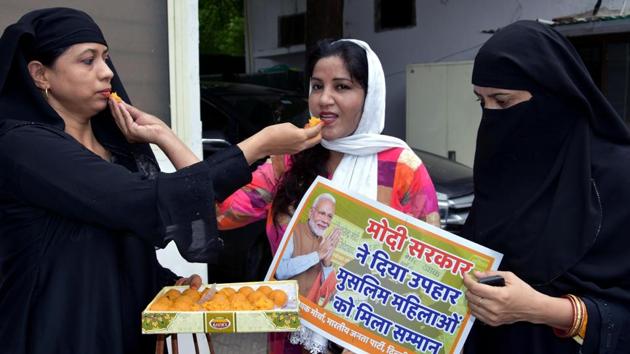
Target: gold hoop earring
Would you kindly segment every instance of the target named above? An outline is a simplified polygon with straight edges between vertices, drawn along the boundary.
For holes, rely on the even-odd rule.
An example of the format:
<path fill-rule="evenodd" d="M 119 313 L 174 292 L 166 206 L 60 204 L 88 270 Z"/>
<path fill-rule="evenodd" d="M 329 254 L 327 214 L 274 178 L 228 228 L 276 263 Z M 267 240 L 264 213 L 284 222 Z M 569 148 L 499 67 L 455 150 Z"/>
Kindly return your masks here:
<path fill-rule="evenodd" d="M 46 87 L 44 92 L 46 100 L 47 99 L 49 98 L 49 89 L 50 88 Z"/>

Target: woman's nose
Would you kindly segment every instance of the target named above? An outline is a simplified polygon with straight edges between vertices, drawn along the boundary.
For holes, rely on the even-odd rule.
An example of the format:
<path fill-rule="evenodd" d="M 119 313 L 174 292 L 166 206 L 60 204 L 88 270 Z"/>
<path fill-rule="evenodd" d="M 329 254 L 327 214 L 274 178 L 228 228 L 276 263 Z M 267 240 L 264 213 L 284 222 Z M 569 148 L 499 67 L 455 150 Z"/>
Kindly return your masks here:
<path fill-rule="evenodd" d="M 102 79 L 107 79 L 111 80 L 113 78 L 114 74 L 113 72 L 105 60 L 102 60 L 100 63 L 99 74 Z"/>
<path fill-rule="evenodd" d="M 325 88 L 325 89 L 322 90 L 322 93 L 319 100 L 321 105 L 330 105 L 334 103 L 334 100 L 330 90 Z"/>

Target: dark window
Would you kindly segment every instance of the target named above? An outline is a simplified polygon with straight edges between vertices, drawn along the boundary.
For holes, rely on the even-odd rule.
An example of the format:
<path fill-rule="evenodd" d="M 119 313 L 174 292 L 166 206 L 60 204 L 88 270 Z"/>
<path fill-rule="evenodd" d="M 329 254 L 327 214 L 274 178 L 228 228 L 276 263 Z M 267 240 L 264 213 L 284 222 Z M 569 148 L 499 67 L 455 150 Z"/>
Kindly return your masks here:
<path fill-rule="evenodd" d="M 570 38 L 585 64 L 595 83 L 602 91 L 617 112 L 630 127 L 630 33 L 613 34 L 573 37 Z"/>
<path fill-rule="evenodd" d="M 285 16 L 280 16 L 278 19 L 278 32 L 279 36 L 278 41 L 278 47 L 287 47 L 292 45 L 305 44 L 305 13 L 304 13 Z"/>
<path fill-rule="evenodd" d="M 375 0 L 375 31 L 378 32 L 387 30 L 412 27 L 416 26 L 416 19 L 415 0 Z"/>
<path fill-rule="evenodd" d="M 302 127 L 308 119 L 308 101 L 302 96 L 286 91 L 276 90 L 260 86 L 232 83 L 201 82 L 201 104 L 202 138 L 206 139 L 204 143 L 204 154 L 207 152 L 211 153 L 226 146 L 220 140 L 233 145 L 249 137 L 269 125 L 284 122 L 291 122 Z"/>

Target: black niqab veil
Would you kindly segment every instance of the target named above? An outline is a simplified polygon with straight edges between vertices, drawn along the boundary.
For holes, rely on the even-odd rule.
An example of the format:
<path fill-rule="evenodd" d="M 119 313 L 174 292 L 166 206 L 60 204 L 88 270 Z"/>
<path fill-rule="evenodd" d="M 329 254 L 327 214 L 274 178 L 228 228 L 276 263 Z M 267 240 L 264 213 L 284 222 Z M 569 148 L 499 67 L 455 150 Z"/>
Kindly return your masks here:
<path fill-rule="evenodd" d="M 477 86 L 530 91 L 532 100 L 501 110 L 484 109 L 478 133 L 474 167 L 475 201 L 464 232 L 473 240 L 504 253 L 502 269 L 513 271 L 532 285 L 548 285 L 563 275 L 571 275 L 572 281 L 570 288 L 596 288 L 603 292 L 603 284 L 628 271 L 627 252 L 630 248 L 630 238 L 620 242 L 621 233 L 627 231 L 619 216 L 627 214 L 630 187 L 625 181 L 630 175 L 630 165 L 603 151 L 612 149 L 622 156 L 630 156 L 630 134 L 626 126 L 596 86 L 576 51 L 567 39 L 548 26 L 532 21 L 519 21 L 500 30 L 481 48 L 475 60 L 472 81 Z M 576 266 L 589 252 L 606 255 L 607 263 L 591 263 L 588 270 Z M 614 291 L 617 297 L 630 299 L 629 290 L 621 286 Z M 605 237 L 616 237 L 613 243 Z M 572 274 L 577 267 L 580 274 Z"/>
<path fill-rule="evenodd" d="M 532 21 L 519 21 L 502 29 L 486 42 L 475 59 L 472 81 L 475 86 L 529 91 L 533 98 L 504 109 L 484 109 L 478 132 L 474 168 L 475 199 L 464 229 L 464 236 L 505 254 L 500 269 L 511 271 L 542 293 L 552 296 L 575 294 L 585 302 L 589 314 L 585 343 L 581 346 L 569 338 L 557 338 L 547 325 L 522 322 L 494 327 L 474 324 L 465 348 L 466 354 L 521 353 L 559 354 L 568 353 L 628 353 L 629 344 L 625 338 L 630 326 L 630 258 L 630 238 L 626 237 L 630 225 L 630 132 L 595 85 L 580 58 L 568 40 L 548 26 Z"/>
<path fill-rule="evenodd" d="M 41 91 L 34 84 L 28 72 L 27 65 L 31 58 L 50 51 L 65 48 L 78 43 L 98 43 L 108 46 L 100 29 L 90 16 L 81 11 L 68 8 L 48 8 L 30 12 L 22 17 L 18 22 L 6 28 L 3 34 L 3 39 L 0 43 L 0 122 L 7 119 L 46 124 L 64 130 L 64 122 L 45 100 Z M 131 152 L 137 161 L 155 160 L 148 144 L 128 144 L 117 127 L 109 110 L 107 108 L 92 118 L 94 132 L 100 142 L 109 147 L 115 147 Z M 114 74 L 111 84 L 113 90 L 128 103 L 129 99 L 110 58 L 107 63 Z"/>

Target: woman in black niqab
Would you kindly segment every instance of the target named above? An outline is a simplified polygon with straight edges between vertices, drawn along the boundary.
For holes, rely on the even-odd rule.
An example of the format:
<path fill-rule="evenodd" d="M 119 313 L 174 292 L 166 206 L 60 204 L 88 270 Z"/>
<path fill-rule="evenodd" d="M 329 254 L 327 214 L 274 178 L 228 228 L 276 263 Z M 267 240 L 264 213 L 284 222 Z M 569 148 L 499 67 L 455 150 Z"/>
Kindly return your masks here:
<path fill-rule="evenodd" d="M 507 287 L 497 288 L 477 284 L 469 277 L 465 282 L 469 289 L 467 296 L 473 314 L 488 325 L 476 322 L 466 345 L 466 353 L 585 353 L 630 353 L 630 342 L 626 337 L 630 326 L 630 238 L 624 236 L 630 228 L 630 209 L 626 206 L 630 198 L 630 134 L 626 126 L 593 82 L 579 56 L 568 40 L 548 26 L 532 21 L 520 21 L 499 30 L 480 50 L 475 60 L 472 81 L 482 102 L 483 114 L 478 132 L 474 168 L 475 200 L 463 234 L 472 240 L 503 253 L 502 274 L 506 279 Z M 584 303 L 588 313 L 584 338 L 559 338 L 550 327 L 569 329 L 575 313 L 569 300 L 561 296 L 573 294 Z M 515 104 L 508 103 L 514 92 L 525 92 L 532 97 Z"/>
<path fill-rule="evenodd" d="M 108 88 L 129 100 L 109 58 L 98 51 L 108 46 L 99 28 L 86 13 L 68 8 L 52 8 L 30 12 L 5 30 L 0 41 L 0 319 L 1 352 L 12 353 L 149 353 L 154 351 L 154 337 L 141 335 L 140 313 L 161 287 L 174 284 L 178 277 L 160 266 L 154 250 L 174 240 L 183 257 L 192 262 L 213 262 L 221 243 L 217 236 L 214 204 L 251 180 L 248 164 L 268 153 L 296 152 L 292 142 L 304 148 L 316 143 L 318 130 L 308 131 L 286 126 L 260 133 L 257 137 L 217 153 L 207 160 L 178 159 L 174 165 L 180 170 L 170 174 L 161 173 L 148 144 L 133 144 L 119 130 L 107 105 L 133 115 L 135 131 L 146 122 L 159 120 L 123 103 L 114 107 Z M 99 92 L 79 92 L 71 86 L 61 100 L 59 91 L 49 91 L 33 73 L 36 67 L 52 74 L 61 83 L 74 76 L 58 68 L 75 49 L 88 44 L 92 47 L 89 59 L 71 62 L 67 69 L 98 66 L 102 76 L 94 75 L 93 87 L 99 86 Z M 158 144 L 161 149 L 177 147 L 180 156 L 195 156 L 161 123 L 154 126 L 169 132 Z M 76 125 L 69 112 L 94 112 L 81 127 L 86 135 L 76 135 Z M 104 151 L 96 152 L 81 139 L 92 135 Z M 127 135 L 130 127 L 122 125 Z M 76 98 L 67 92 L 79 93 Z"/>

